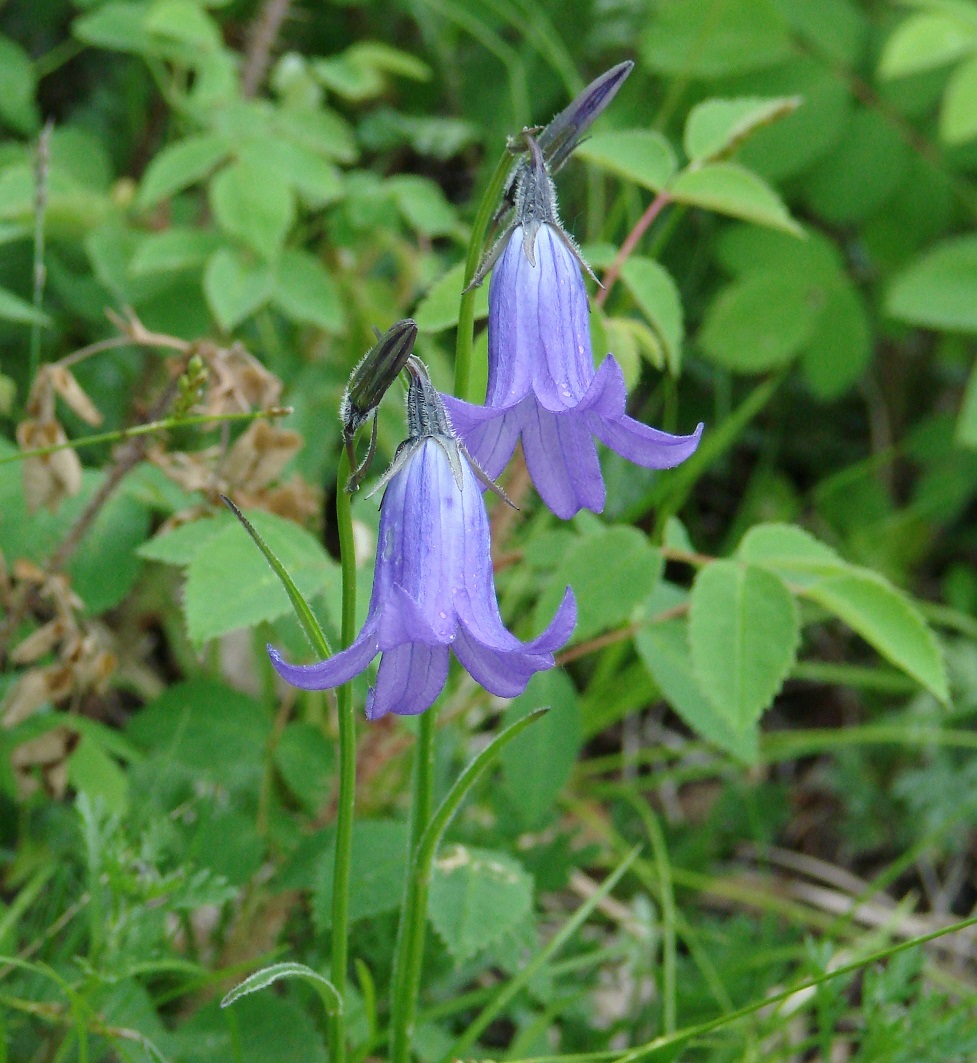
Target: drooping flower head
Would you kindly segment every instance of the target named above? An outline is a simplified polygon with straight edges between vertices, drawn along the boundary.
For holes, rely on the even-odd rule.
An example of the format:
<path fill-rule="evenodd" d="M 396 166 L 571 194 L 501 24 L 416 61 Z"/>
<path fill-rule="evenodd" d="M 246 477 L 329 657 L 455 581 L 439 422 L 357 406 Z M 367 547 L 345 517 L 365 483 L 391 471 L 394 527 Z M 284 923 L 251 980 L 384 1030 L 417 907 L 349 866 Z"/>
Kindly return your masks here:
<path fill-rule="evenodd" d="M 482 494 L 468 457 L 454 435 L 440 395 L 435 390 L 422 363 L 412 356 L 406 365 L 411 377 L 407 400 L 409 437 L 400 447 L 385 478 L 372 597 L 364 626 L 349 648 L 315 665 L 299 666 L 288 664 L 269 646 L 272 663 L 284 680 L 303 689 L 325 689 L 340 685 L 365 670 L 378 653 L 382 655 L 376 682 L 366 701 L 366 716 L 372 720 L 387 714 L 414 715 L 431 706 L 446 682 L 450 649 L 475 680 L 493 694 L 510 698 L 522 692 L 532 674 L 554 666 L 554 652 L 568 640 L 576 619 L 575 601 L 569 587 L 550 625 L 538 638 L 524 644 L 507 630 L 501 618 L 494 586 L 488 519 Z"/>
<path fill-rule="evenodd" d="M 560 223 L 553 183 L 538 145 L 528 136 L 531 157 L 518 171 L 513 222 L 489 257 L 488 267 L 496 257 L 489 290 L 488 385 L 485 407 L 445 397 L 454 427 L 477 462 L 493 480 L 503 470 L 520 438 L 529 473 L 544 503 L 564 520 L 583 508 L 601 512 L 606 494 L 594 440 L 599 440 L 634 464 L 657 469 L 671 468 L 687 458 L 697 448 L 703 425 L 690 435 L 674 436 L 647 426 L 626 414 L 627 391 L 621 369 L 610 354 L 595 372 L 589 329 L 589 312 L 580 253 Z"/>

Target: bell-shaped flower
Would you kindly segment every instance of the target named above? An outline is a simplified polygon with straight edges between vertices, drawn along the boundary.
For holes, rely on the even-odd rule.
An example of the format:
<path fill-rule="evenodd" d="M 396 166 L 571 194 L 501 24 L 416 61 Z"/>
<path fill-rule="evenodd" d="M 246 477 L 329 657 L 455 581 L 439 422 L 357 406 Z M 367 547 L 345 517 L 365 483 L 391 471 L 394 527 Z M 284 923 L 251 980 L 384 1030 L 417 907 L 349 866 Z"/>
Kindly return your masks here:
<path fill-rule="evenodd" d="M 534 673 L 554 666 L 554 652 L 568 640 L 576 619 L 576 605 L 569 587 L 550 625 L 536 639 L 523 643 L 506 629 L 499 612 L 490 553 L 490 533 L 484 499 L 468 456 L 455 438 L 439 394 L 434 389 L 421 362 L 412 356 L 406 365 L 412 377 L 407 399 L 409 432 L 384 480 L 386 488 L 382 503 L 373 591 L 364 626 L 350 647 L 315 665 L 289 665 L 269 646 L 273 666 L 287 682 L 304 689 L 325 689 L 341 685 L 366 669 L 378 653 L 381 657 L 377 678 L 365 704 L 367 717 L 374 720 L 388 713 L 413 716 L 432 705 L 447 680 L 450 649 L 475 680 L 489 692 L 507 698 L 520 694 Z"/>
<path fill-rule="evenodd" d="M 445 398 L 454 428 L 471 454 L 492 480 L 502 472 L 520 438 L 528 470 L 544 504 L 564 520 L 585 507 L 600 513 L 606 499 L 595 439 L 630 461 L 646 468 L 663 469 L 678 465 L 696 450 L 703 425 L 690 435 L 676 436 L 650 427 L 626 415 L 627 392 L 621 368 L 610 354 L 595 371 L 589 329 L 589 311 L 579 253 L 559 221 L 553 185 L 538 147 L 530 140 L 532 159 L 522 169 L 517 186 L 514 222 L 490 254 L 476 278 L 476 283 L 495 262 L 489 290 L 488 383 L 486 406 Z"/>

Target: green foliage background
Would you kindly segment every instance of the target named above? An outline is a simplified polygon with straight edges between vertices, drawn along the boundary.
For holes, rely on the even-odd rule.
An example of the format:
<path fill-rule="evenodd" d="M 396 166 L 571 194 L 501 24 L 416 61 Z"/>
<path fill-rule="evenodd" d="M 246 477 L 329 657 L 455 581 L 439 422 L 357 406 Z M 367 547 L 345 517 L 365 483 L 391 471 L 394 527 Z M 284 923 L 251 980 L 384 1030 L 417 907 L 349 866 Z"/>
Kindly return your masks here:
<path fill-rule="evenodd" d="M 0 1060 L 325 1060 L 315 987 L 288 980 L 220 1012 L 219 996 L 257 966 L 283 959 L 328 969 L 336 753 L 332 696 L 285 691 L 273 682 L 263 644 L 310 657 L 284 591 L 215 493 L 232 491 L 336 638 L 341 594 L 333 512 L 342 385 L 379 328 L 413 315 L 436 382 L 448 386 L 465 253 L 475 206 L 508 134 L 547 120 L 596 74 L 627 57 L 637 68 L 558 181 L 564 220 L 606 286 L 592 298 L 595 351 L 613 351 L 626 372 L 634 416 L 676 432 L 707 422 L 698 454 L 667 474 L 638 469 L 604 452 L 608 508 L 561 525 L 527 493 L 517 518 L 495 515 L 499 595 L 507 622 L 523 636 L 539 631 L 570 582 L 581 617 L 561 670 L 535 677 L 523 697 L 501 704 L 453 673 L 439 712 L 439 793 L 498 727 L 547 704 L 554 710 L 515 740 L 453 826 L 437 863 L 416 1054 L 425 1063 L 450 1058 L 455 1042 L 638 842 L 644 849 L 593 916 L 505 1005 L 468 1053 L 499 1058 L 826 1059 L 943 1062 L 977 1056 L 973 938 L 965 932 L 882 959 L 877 953 L 971 914 L 975 900 L 977 649 L 977 371 L 977 3 L 972 0 L 334 0 L 17 0 L 0 7 L 0 603 Z M 412 723 L 362 724 L 352 899 L 354 983 L 346 1003 L 356 1060 L 384 1054 L 392 947 L 404 873 Z M 251 427 L 177 426 L 129 463 L 109 442 L 78 448 L 85 469 L 43 509 L 31 504 L 40 466 L 17 458 L 18 426 L 37 420 L 38 369 L 65 360 L 108 431 L 209 408 L 223 383 L 254 384 L 236 413 L 293 406 L 272 437 L 287 459 L 258 472 Z M 657 1051 L 641 1047 L 867 957 L 868 968 Z M 85 405 L 63 385 L 47 414 L 75 441 L 94 431 Z M 368 599 L 377 505 L 357 498 L 361 612 Z M 395 400 L 380 411 L 380 459 L 390 458 L 404 431 Z M 475 368 L 484 388 L 485 335 L 480 326 Z M 62 552 L 91 504 L 98 517 Z"/>

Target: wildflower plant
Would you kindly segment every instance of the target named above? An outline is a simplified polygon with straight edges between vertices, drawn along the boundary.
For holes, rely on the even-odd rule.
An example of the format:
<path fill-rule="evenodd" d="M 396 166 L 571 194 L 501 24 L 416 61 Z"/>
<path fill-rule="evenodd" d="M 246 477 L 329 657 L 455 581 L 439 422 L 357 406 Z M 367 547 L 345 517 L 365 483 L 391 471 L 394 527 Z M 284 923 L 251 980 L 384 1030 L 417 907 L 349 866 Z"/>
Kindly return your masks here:
<path fill-rule="evenodd" d="M 973 246 L 953 235 L 971 195 L 966 151 L 946 158 L 898 83 L 874 100 L 853 0 L 840 0 L 822 20 L 767 0 L 625 5 L 574 41 L 543 4 L 353 5 L 295 21 L 279 2 L 227 6 L 205 0 L 54 4 L 24 49 L 6 35 L 27 24 L 15 5 L 0 21 L 1 118 L 26 138 L 0 152 L 0 210 L 6 251 L 0 302 L 8 352 L 0 373 L 0 500 L 0 1059 L 217 1058 L 324 1063 L 315 998 L 324 1006 L 329 1063 L 500 1058 L 739 1058 L 753 1055 L 890 1058 L 893 1007 L 918 1058 L 977 1058 L 972 1006 L 927 995 L 946 980 L 938 950 L 897 952 L 960 928 L 973 847 L 972 756 L 974 579 L 949 559 L 977 490 L 945 414 L 960 404 L 959 441 L 977 441 L 977 372 L 967 387 L 961 338 L 931 347 L 917 327 L 975 331 Z M 884 78 L 923 74 L 932 90 L 957 61 L 943 104 L 948 144 L 977 138 L 969 0 L 904 18 L 882 53 Z M 932 933 L 892 945 L 911 920 L 860 930 L 864 900 L 916 875 L 903 851 L 916 854 Z M 601 74 L 546 125 L 520 128 L 560 79 L 573 97 L 577 65 L 642 21 L 634 56 Z M 481 138 L 504 146 L 471 221 L 453 196 Z M 879 873 L 864 889 L 824 864 L 837 844 Z M 846 687 L 842 731 L 813 706 L 812 687 Z M 710 899 L 730 875 L 751 884 L 726 896 L 750 918 L 718 916 Z M 918 604 L 892 581 L 934 588 L 945 572 L 947 607 Z M 506 68 L 512 111 L 487 98 L 487 73 Z M 304 54 L 350 32 L 375 34 L 329 56 Z M 205 988 L 272 961 L 217 1002 Z M 447 85 L 455 118 L 422 113 Z M 331 480 L 336 518 L 313 534 Z M 867 993 L 851 993 L 846 980 L 868 961 Z M 885 415 L 909 371 L 915 394 Z M 782 177 L 806 236 L 771 183 Z M 42 53 L 60 21 L 74 38 Z M 444 341 L 457 321 L 453 385 Z M 19 365 L 15 332 L 28 325 L 31 343 Z M 356 594 L 372 570 L 372 593 L 358 614 Z M 957 941 L 960 985 L 974 967 Z M 630 76 L 627 96 L 592 130 Z M 421 58 L 437 33 L 437 70 Z M 828 926 L 818 905 L 850 915 Z M 777 728 L 759 726 L 776 698 Z M 488 324 L 476 345 L 476 305 Z"/>

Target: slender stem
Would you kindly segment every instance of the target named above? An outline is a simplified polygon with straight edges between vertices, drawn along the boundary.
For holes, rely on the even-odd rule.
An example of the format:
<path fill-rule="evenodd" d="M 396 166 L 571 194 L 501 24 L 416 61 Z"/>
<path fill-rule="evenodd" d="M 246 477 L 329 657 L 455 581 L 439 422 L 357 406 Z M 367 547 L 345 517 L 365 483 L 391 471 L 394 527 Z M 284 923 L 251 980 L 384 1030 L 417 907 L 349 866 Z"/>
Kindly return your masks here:
<path fill-rule="evenodd" d="M 603 278 L 603 287 L 596 293 L 595 302 L 599 307 L 603 307 L 623 267 L 647 230 L 665 207 L 672 201 L 667 192 L 663 191 L 658 193 L 622 244 L 617 255 Z"/>
<path fill-rule="evenodd" d="M 431 819 L 433 803 L 433 782 L 435 711 L 434 706 L 420 716 L 414 765 L 410 828 L 409 872 L 406 881 L 394 965 L 392 985 L 392 1024 L 391 1063 L 408 1063 L 416 1013 L 417 996 L 424 953 L 426 921 L 431 865 L 434 859 L 422 860 L 421 846 Z"/>
<path fill-rule="evenodd" d="M 507 177 L 514 163 L 513 157 L 508 150 L 504 150 L 479 205 L 474 221 L 465 265 L 464 286 L 467 289 L 478 268 L 482 255 L 489 226 Z M 476 294 L 474 289 L 464 290 L 461 299 L 457 331 L 454 385 L 454 396 L 468 401 L 469 393 L 473 344 L 474 312 Z"/>
<path fill-rule="evenodd" d="M 339 785 L 332 907 L 332 982 L 341 998 L 345 1000 L 348 952 L 349 893 L 353 816 L 355 800 L 356 731 L 351 682 L 338 687 L 337 696 L 339 731 Z M 356 589 L 355 555 L 350 496 L 344 489 L 350 473 L 348 457 L 344 449 L 340 455 L 337 477 L 336 510 L 341 553 L 342 595 L 341 646 L 345 649 L 352 643 L 355 633 Z M 329 1024 L 329 1063 L 344 1063 L 346 1055 L 345 1023 L 343 1012 L 333 1015 Z"/>
<path fill-rule="evenodd" d="M 33 382 L 39 367 L 41 338 L 40 334 L 44 292 L 46 281 L 45 250 L 45 219 L 48 197 L 48 185 L 51 137 L 53 132 L 53 121 L 49 120 L 43 128 L 37 142 L 35 162 L 34 245 L 32 305 L 36 315 L 31 327 L 28 385 Z"/>
<path fill-rule="evenodd" d="M 292 411 L 291 407 L 273 407 L 263 410 L 214 415 L 179 416 L 156 420 L 129 428 L 84 437 L 49 446 L 16 452 L 0 457 L 0 465 L 32 457 L 44 457 L 65 449 L 79 449 L 96 444 L 113 443 L 168 430 L 211 423 L 247 422 L 262 418 L 272 419 L 289 415 Z"/>

